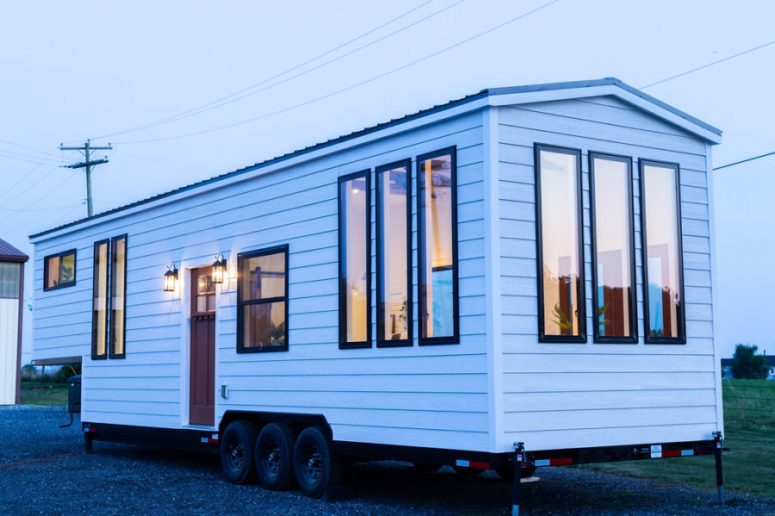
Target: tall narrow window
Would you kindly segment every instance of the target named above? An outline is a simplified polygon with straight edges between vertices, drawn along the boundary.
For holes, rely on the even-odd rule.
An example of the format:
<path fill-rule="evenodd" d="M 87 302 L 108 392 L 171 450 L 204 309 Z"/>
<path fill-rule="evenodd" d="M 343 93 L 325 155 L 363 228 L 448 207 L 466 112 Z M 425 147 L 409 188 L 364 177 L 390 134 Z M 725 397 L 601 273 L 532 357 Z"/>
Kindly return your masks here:
<path fill-rule="evenodd" d="M 447 149 L 435 153 L 418 157 L 417 162 L 418 248 L 419 291 L 418 308 L 420 344 L 455 343 L 459 342 L 457 259 L 456 160 L 455 149 Z"/>
<path fill-rule="evenodd" d="M 370 209 L 370 193 L 369 170 L 339 178 L 339 242 L 340 284 L 339 288 L 340 302 L 340 347 L 345 348 L 369 347 L 371 343 L 371 296 Z"/>
<path fill-rule="evenodd" d="M 378 301 L 377 320 L 378 346 L 411 346 L 412 330 L 411 260 L 411 234 L 410 173 L 411 161 L 402 162 L 377 168 L 376 172 L 377 190 L 377 245 L 378 267 L 377 297 Z"/>
<path fill-rule="evenodd" d="M 583 274 L 583 238 L 581 196 L 581 151 L 542 145 L 535 146 L 536 178 L 536 218 L 538 249 L 537 264 L 539 304 L 538 310 L 539 338 L 542 342 L 586 342 L 584 279 Z"/>
<path fill-rule="evenodd" d="M 237 351 L 241 353 L 267 351 L 283 351 L 288 349 L 288 245 L 238 255 L 238 271 Z"/>
<path fill-rule="evenodd" d="M 645 328 L 646 342 L 659 343 L 685 343 L 685 328 L 684 315 L 680 208 L 679 165 L 641 160 L 640 165 L 642 236 L 643 240 Z"/>
<path fill-rule="evenodd" d="M 109 302 L 108 293 L 109 269 L 109 248 L 110 242 L 106 240 L 95 243 L 94 248 L 93 289 L 92 328 L 92 359 L 103 359 L 107 357 L 108 319 Z"/>
<path fill-rule="evenodd" d="M 75 249 L 57 254 L 44 257 L 44 291 L 72 286 L 76 284 L 76 250 Z"/>
<path fill-rule="evenodd" d="M 593 325 L 596 342 L 637 342 L 637 327 L 635 309 L 635 268 L 633 244 L 632 185 L 632 163 L 630 158 L 594 153 L 589 154 L 591 180 L 593 255 L 593 312 L 597 318 Z"/>
<path fill-rule="evenodd" d="M 120 358 L 125 356 L 125 324 L 126 314 L 125 310 L 126 300 L 126 267 L 127 235 L 115 237 L 111 240 L 111 263 L 110 288 L 111 292 L 110 309 L 110 348 L 109 353 L 111 358 Z"/>

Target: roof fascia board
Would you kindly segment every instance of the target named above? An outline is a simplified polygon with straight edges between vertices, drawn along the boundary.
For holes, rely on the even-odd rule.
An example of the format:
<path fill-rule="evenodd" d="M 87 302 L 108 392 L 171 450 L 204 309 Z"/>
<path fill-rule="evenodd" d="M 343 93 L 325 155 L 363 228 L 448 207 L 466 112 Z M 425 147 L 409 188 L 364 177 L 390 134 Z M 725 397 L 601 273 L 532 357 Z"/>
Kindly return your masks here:
<path fill-rule="evenodd" d="M 141 211 L 151 209 L 206 192 L 212 191 L 268 174 L 277 172 L 310 161 L 366 144 L 377 140 L 413 130 L 448 119 L 464 115 L 488 106 L 488 97 L 482 97 L 468 102 L 432 113 L 345 141 L 306 152 L 302 152 L 286 160 L 249 167 L 237 174 L 220 179 L 148 202 L 142 202 L 103 217 L 88 219 L 72 226 L 63 227 L 61 230 L 47 231 L 30 236 L 31 243 L 35 244 L 131 215 Z"/>
<path fill-rule="evenodd" d="M 494 106 L 517 105 L 533 103 L 566 100 L 604 96 L 613 96 L 644 111 L 648 112 L 673 124 L 712 143 L 717 144 L 721 142 L 721 136 L 690 120 L 671 111 L 618 85 L 606 85 L 575 88 L 496 94 L 490 97 L 490 103 Z"/>

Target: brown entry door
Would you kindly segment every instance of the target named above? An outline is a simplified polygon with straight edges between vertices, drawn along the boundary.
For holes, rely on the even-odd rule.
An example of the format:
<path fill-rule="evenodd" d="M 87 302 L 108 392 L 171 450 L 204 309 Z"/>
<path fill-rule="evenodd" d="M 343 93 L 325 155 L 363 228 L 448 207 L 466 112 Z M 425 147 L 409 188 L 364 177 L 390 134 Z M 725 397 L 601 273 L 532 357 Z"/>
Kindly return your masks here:
<path fill-rule="evenodd" d="M 190 414 L 189 423 L 193 425 L 214 425 L 215 368 L 215 287 L 212 281 L 210 267 L 191 270 L 191 304 L 190 361 Z"/>

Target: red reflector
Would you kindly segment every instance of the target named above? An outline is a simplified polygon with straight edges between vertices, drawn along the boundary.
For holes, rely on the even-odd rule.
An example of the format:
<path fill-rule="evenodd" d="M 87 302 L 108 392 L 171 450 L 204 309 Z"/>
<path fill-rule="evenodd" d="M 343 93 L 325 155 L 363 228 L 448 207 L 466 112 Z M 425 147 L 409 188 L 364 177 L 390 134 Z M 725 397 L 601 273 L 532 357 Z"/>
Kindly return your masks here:
<path fill-rule="evenodd" d="M 491 468 L 491 464 L 486 462 L 474 461 L 470 461 L 469 466 L 470 468 L 481 469 L 485 469 L 483 470 L 489 469 Z"/>
<path fill-rule="evenodd" d="M 571 458 L 553 458 L 551 459 L 550 460 L 550 465 L 554 466 L 555 465 L 568 465 L 573 463 L 573 459 Z"/>
<path fill-rule="evenodd" d="M 680 457 L 681 455 L 681 450 L 663 450 L 662 452 L 662 456 L 663 458 L 670 457 Z"/>

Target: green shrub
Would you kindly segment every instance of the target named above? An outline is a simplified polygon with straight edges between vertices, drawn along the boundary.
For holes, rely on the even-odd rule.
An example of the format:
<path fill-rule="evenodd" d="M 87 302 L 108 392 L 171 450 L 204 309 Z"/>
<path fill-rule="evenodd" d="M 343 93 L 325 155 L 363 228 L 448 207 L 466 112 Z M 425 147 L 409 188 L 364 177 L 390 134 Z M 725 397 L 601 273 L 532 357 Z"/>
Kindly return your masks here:
<path fill-rule="evenodd" d="M 768 375 L 768 369 L 765 356 L 755 354 L 758 348 L 756 345 L 742 344 L 737 344 L 733 358 L 732 371 L 734 379 L 766 379 Z"/>

